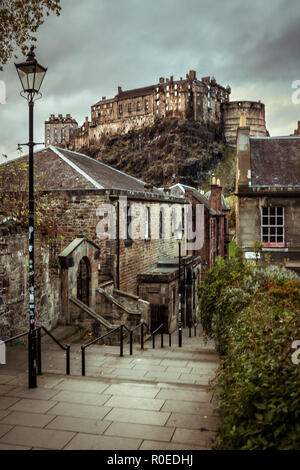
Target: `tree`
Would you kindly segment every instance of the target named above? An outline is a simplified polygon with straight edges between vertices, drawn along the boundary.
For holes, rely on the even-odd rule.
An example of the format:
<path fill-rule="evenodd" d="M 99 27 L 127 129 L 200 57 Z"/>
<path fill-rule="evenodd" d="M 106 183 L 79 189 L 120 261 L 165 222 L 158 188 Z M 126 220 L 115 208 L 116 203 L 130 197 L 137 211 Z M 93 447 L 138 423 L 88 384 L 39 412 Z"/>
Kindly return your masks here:
<path fill-rule="evenodd" d="M 3 66 L 10 59 L 17 48 L 21 48 L 21 52 L 25 55 L 28 49 L 28 43 L 36 41 L 35 33 L 45 20 L 45 16 L 49 16 L 51 11 L 59 15 L 61 9 L 60 4 L 60 0 L 1 0 L 0 11 L 0 70 L 3 70 Z"/>

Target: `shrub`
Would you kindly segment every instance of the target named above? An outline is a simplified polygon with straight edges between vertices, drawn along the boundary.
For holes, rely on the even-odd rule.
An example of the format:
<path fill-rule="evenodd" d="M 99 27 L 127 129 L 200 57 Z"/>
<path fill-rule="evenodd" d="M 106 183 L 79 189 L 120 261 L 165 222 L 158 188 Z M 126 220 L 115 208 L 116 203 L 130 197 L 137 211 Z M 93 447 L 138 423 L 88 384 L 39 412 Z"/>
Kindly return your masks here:
<path fill-rule="evenodd" d="M 217 267 L 210 271 L 201 286 L 200 314 L 204 330 L 208 336 L 215 339 L 218 349 L 223 355 L 219 372 L 216 381 L 216 386 L 221 389 L 218 406 L 221 410 L 222 420 L 215 447 L 217 449 L 243 449 L 247 450 L 278 449 L 300 449 L 300 365 L 293 364 L 291 357 L 293 352 L 291 345 L 293 341 L 300 338 L 300 282 L 296 274 L 280 266 L 257 267 L 246 261 L 217 261 Z"/>

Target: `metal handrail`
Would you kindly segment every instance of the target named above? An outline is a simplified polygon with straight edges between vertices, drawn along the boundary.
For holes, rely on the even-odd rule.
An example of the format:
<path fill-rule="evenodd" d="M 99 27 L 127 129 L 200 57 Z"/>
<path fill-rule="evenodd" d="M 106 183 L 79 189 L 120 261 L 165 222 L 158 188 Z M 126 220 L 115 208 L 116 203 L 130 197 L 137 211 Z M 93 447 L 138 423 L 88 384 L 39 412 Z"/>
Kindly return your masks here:
<path fill-rule="evenodd" d="M 161 346 L 163 349 L 164 345 L 163 340 L 163 336 L 165 328 L 164 324 L 162 324 L 151 333 L 152 337 L 152 346 L 154 350 L 155 348 L 155 336 L 161 329 Z"/>
<path fill-rule="evenodd" d="M 41 331 L 42 329 L 62 350 L 66 351 L 66 375 L 70 375 L 70 346 L 71 345 L 67 344 L 64 346 L 43 326 L 39 326 L 36 330 L 38 334 L 37 349 L 37 354 L 38 358 L 37 362 L 38 368 L 38 374 L 41 375 L 42 373 L 42 368 L 41 349 Z"/>
<path fill-rule="evenodd" d="M 66 374 L 70 376 L 70 345 L 63 346 L 43 325 L 34 329 L 33 332 L 37 332 L 37 342 L 36 346 L 37 354 L 37 371 L 38 375 L 42 375 L 42 365 L 41 344 L 41 330 L 43 330 L 58 346 L 66 352 Z M 9 340 L 4 340 L 4 343 L 9 343 L 19 338 L 30 334 L 30 331 L 20 334 L 8 339 Z"/>
<path fill-rule="evenodd" d="M 85 376 L 85 349 L 91 345 L 102 339 L 107 336 L 119 330 L 120 330 L 120 356 L 123 356 L 123 327 L 124 325 L 122 324 L 97 338 L 84 345 L 81 346 L 82 362 L 82 376 Z"/>

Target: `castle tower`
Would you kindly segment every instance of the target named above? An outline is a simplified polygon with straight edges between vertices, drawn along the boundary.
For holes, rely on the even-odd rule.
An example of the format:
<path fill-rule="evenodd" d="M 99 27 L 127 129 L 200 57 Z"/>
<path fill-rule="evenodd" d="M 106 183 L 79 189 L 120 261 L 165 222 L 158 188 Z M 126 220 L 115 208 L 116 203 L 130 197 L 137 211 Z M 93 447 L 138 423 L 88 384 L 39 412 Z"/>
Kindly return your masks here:
<path fill-rule="evenodd" d="M 237 129 L 240 127 L 250 127 L 250 136 L 268 136 L 269 134 L 266 128 L 265 115 L 265 105 L 259 101 L 258 102 L 250 101 L 234 101 L 222 103 L 222 108 L 224 132 L 226 141 L 229 145 L 236 146 L 236 141 Z"/>

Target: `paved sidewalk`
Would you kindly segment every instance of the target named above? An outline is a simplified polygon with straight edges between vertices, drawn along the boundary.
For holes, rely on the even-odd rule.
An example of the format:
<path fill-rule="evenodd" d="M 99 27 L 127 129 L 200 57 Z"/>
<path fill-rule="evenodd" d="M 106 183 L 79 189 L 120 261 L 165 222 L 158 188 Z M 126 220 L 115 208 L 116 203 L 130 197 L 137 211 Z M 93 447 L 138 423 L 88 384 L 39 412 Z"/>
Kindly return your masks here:
<path fill-rule="evenodd" d="M 38 377 L 38 389 L 28 389 L 27 367 L 27 353 L 24 347 L 7 348 L 7 366 L 0 366 L 0 450 L 9 449 L 124 450 L 136 449 L 145 450 L 187 450 L 210 449 L 220 420 L 213 412 L 214 407 L 211 393 L 208 387 L 209 380 L 214 377 L 218 364 L 218 358 L 211 344 L 205 345 L 201 336 L 188 338 L 188 331 L 184 331 L 183 348 L 177 348 L 175 337 L 171 349 L 167 345 L 161 350 L 158 336 L 156 350 L 152 349 L 149 341 L 142 352 L 136 344 L 133 356 L 129 356 L 128 347 L 124 347 L 124 357 L 118 357 L 119 348 L 110 346 L 95 346 L 88 348 L 86 356 L 86 377 L 81 377 L 80 343 L 71 346 L 71 376 L 62 375 L 65 369 L 64 352 L 47 341 L 43 341 L 43 375 Z"/>

